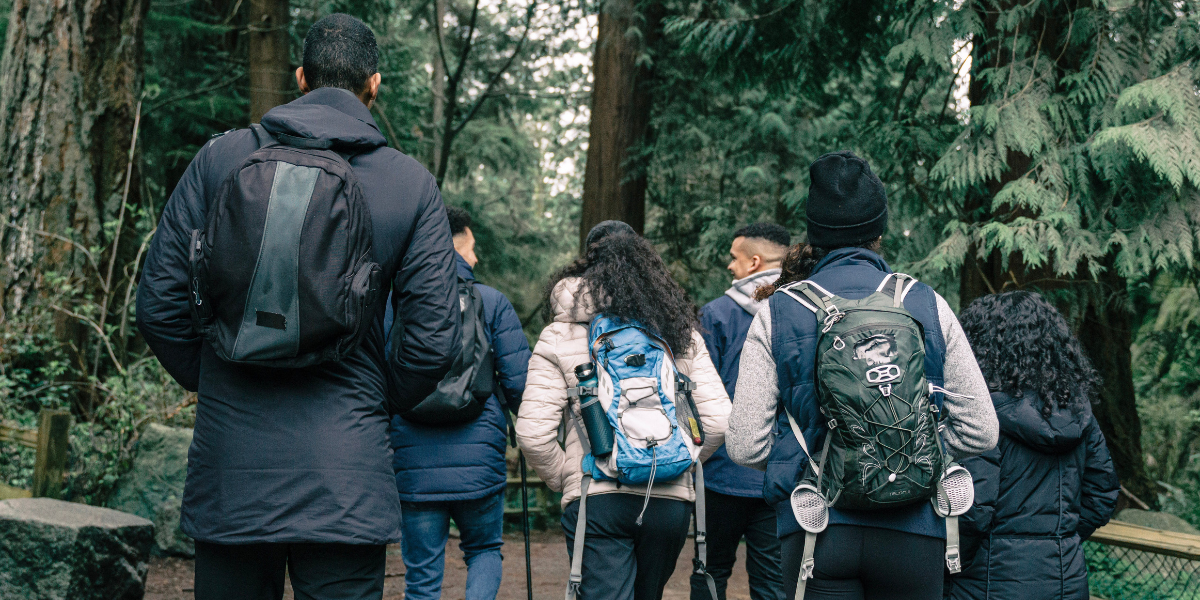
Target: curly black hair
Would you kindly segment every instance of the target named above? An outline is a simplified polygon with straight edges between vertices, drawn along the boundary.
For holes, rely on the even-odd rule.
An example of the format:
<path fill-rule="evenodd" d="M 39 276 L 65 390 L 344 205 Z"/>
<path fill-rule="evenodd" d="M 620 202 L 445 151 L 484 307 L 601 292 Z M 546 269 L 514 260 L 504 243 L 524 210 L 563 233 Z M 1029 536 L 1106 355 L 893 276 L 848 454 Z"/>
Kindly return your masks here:
<path fill-rule="evenodd" d="M 836 248 L 830 248 L 814 246 L 806 243 L 800 243 L 790 247 L 781 264 L 781 272 L 779 277 L 771 284 L 760 287 L 756 290 L 755 299 L 759 301 L 764 301 L 772 295 L 778 288 L 791 283 L 805 280 L 811 276 L 812 271 L 820 261 L 833 251 L 845 247 L 859 247 L 869 250 L 878 254 L 882 252 L 882 238 L 878 238 L 851 246 L 843 246 Z"/>
<path fill-rule="evenodd" d="M 699 327 L 698 309 L 686 292 L 672 277 L 660 255 L 647 240 L 636 234 L 618 233 L 605 236 L 587 248 L 585 254 L 554 274 L 544 290 L 543 312 L 547 321 L 554 319 L 550 299 L 554 289 L 564 278 L 579 277 L 584 281 L 579 294 L 591 294 L 597 314 L 604 314 L 626 321 L 635 321 L 651 329 L 663 338 L 675 353 L 685 353 L 692 345 L 692 332 Z"/>
<path fill-rule="evenodd" d="M 1019 397 L 1026 391 L 1036 392 L 1043 401 L 1042 415 L 1049 418 L 1054 406 L 1078 412 L 1091 400 L 1101 381 L 1100 377 L 1061 313 L 1038 293 L 1026 291 L 1013 291 L 984 296 L 973 301 L 961 314 L 960 321 L 990 389 Z"/>

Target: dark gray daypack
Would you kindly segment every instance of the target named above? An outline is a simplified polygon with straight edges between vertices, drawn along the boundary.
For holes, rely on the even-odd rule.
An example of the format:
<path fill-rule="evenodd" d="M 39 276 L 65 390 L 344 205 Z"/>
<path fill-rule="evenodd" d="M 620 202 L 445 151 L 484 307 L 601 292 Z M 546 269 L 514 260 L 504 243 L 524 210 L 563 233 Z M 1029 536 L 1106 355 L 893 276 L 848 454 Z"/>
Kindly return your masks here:
<path fill-rule="evenodd" d="M 406 420 L 429 425 L 447 425 L 468 422 L 479 417 L 488 398 L 494 392 L 494 355 L 485 326 L 485 316 L 482 298 L 473 280 L 458 277 L 458 294 L 462 332 L 462 349 L 447 375 L 440 381 L 435 391 L 417 403 L 397 406 L 398 414 Z M 389 343 L 391 356 L 399 353 L 404 345 L 404 319 L 399 314 L 393 322 Z"/>
<path fill-rule="evenodd" d="M 341 359 L 359 345 L 374 316 L 381 287 L 381 269 L 372 259 L 372 220 L 356 176 L 346 157 L 331 149 L 329 141 L 270 134 L 257 123 L 251 127 L 260 147 L 226 178 L 210 206 L 205 230 L 193 230 L 190 243 L 190 300 L 194 325 L 222 359 L 233 362 L 285 368 L 298 368 Z"/>

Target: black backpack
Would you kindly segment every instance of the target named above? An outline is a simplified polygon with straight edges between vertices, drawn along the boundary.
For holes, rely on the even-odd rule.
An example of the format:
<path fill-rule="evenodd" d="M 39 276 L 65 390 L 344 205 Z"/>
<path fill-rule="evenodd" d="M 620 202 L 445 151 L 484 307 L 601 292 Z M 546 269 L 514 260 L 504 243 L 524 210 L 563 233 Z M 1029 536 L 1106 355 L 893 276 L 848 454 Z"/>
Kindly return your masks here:
<path fill-rule="evenodd" d="M 379 265 L 372 261 L 372 219 L 355 174 L 346 157 L 331 149 L 329 141 L 270 134 L 258 124 L 251 126 L 260 147 L 226 178 L 209 209 L 206 229 L 192 231 L 190 250 L 190 300 L 194 325 L 222 359 L 233 362 L 277 367 L 298 368 L 342 359 L 359 345 L 375 314 L 383 276 Z"/>
<path fill-rule="evenodd" d="M 398 406 L 398 414 L 405 419 L 417 423 L 433 425 L 446 425 L 464 423 L 476 419 L 482 412 L 486 401 L 494 389 L 494 356 L 486 330 L 483 301 L 472 279 L 458 277 L 458 293 L 462 333 L 462 351 L 434 392 L 419 402 Z M 393 356 L 400 352 L 403 344 L 403 319 L 398 314 L 393 324 L 389 352 Z"/>

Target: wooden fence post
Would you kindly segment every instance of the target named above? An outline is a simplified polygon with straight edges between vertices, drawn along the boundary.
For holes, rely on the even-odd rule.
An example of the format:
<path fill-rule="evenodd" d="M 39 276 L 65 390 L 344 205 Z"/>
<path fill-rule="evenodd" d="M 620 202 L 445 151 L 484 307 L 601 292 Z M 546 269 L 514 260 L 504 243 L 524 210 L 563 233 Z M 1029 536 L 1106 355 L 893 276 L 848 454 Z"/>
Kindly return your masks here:
<path fill-rule="evenodd" d="M 66 468 L 69 449 L 69 432 L 72 420 L 69 412 L 64 411 L 42 410 L 39 415 L 39 422 L 35 468 L 32 489 L 32 497 L 60 498 L 62 491 L 64 473 Z"/>

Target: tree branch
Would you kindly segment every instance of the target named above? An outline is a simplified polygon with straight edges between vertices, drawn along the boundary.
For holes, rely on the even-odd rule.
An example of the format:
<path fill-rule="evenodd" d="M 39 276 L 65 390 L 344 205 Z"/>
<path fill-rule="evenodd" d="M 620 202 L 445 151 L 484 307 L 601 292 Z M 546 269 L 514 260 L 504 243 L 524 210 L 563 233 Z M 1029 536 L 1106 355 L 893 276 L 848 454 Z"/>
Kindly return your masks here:
<path fill-rule="evenodd" d="M 126 373 L 126 370 L 117 358 L 111 343 L 101 326 L 93 320 L 84 315 L 75 312 L 55 304 L 50 304 L 51 308 L 76 319 L 95 330 L 103 343 L 114 365 L 123 377 Z"/>
<path fill-rule="evenodd" d="M 531 27 L 532 18 L 536 7 L 536 1 L 530 3 L 527 11 L 525 28 L 521 37 L 518 42 L 516 47 L 505 63 L 494 75 L 488 83 L 484 91 L 459 124 L 454 127 L 453 135 L 457 135 L 475 115 L 490 95 L 496 84 L 503 75 L 511 67 L 522 48 Z"/>

